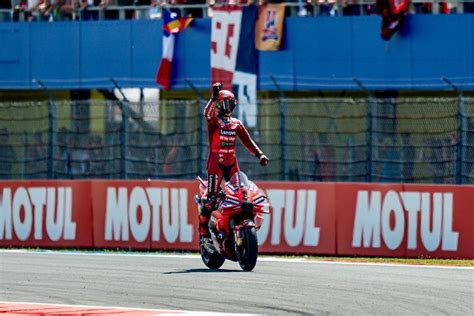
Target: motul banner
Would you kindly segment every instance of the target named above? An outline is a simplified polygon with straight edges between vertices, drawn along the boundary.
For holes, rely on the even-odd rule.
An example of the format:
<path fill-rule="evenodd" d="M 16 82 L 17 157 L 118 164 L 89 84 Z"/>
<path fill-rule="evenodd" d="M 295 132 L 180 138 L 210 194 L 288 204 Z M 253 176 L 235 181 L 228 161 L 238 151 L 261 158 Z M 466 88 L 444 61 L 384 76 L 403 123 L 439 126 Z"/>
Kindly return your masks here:
<path fill-rule="evenodd" d="M 0 246 L 29 247 L 84 247 L 93 248 L 92 233 L 92 217 L 90 181 L 5 181 L 0 183 Z"/>
<path fill-rule="evenodd" d="M 474 187 L 470 186 L 410 185 L 356 184 L 337 184 L 336 197 L 337 227 L 337 252 L 341 255 L 361 255 L 401 257 L 421 257 L 474 258 L 474 241 L 472 208 L 474 204 Z"/>
<path fill-rule="evenodd" d="M 259 248 L 261 253 L 357 255 L 411 257 L 474 258 L 474 217 L 471 212 L 474 205 L 474 186 L 408 185 L 394 184 L 330 183 L 298 182 L 257 182 L 269 198 L 271 213 L 267 215 L 258 234 Z M 29 247 L 68 247 L 182 250 L 198 250 L 197 209 L 194 198 L 198 190 L 196 181 L 126 181 L 93 180 L 85 181 L 0 181 L 0 246 Z"/>
<path fill-rule="evenodd" d="M 194 201 L 194 196 L 197 192 L 197 187 L 194 182 L 176 181 L 92 181 L 93 216 L 94 222 L 94 245 L 99 248 L 167 249 L 188 250 L 198 250 L 197 219 L 197 207 Z"/>
<path fill-rule="evenodd" d="M 336 227 L 335 198 L 335 184 L 321 183 L 314 183 L 265 182 L 257 184 L 266 192 L 269 199 L 271 210 L 270 214 L 265 216 L 265 220 L 258 234 L 259 248 L 262 252 L 285 253 L 303 253 L 336 254 L 336 248 L 335 231 Z"/>

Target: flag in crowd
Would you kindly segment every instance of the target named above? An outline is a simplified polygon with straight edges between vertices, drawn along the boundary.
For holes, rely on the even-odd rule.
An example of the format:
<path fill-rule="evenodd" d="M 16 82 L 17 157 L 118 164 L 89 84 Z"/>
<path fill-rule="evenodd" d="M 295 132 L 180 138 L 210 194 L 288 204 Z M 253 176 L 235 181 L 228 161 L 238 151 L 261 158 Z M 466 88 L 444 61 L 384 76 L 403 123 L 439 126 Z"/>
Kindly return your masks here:
<path fill-rule="evenodd" d="M 170 86 L 172 65 L 174 52 L 175 39 L 176 35 L 188 27 L 192 20 L 190 17 L 180 17 L 178 13 L 163 9 L 163 19 L 162 56 L 156 77 L 157 84 L 161 85 L 165 90 L 169 90 Z"/>
<path fill-rule="evenodd" d="M 283 26 L 285 15 L 285 4 L 268 4 L 260 7 L 258 18 L 256 24 L 255 45 L 258 50 L 267 51 L 272 51 L 279 50 L 282 42 Z"/>
<path fill-rule="evenodd" d="M 382 39 L 387 41 L 398 31 L 402 28 L 405 18 L 409 11 L 410 7 L 410 0 L 376 0 L 375 10 L 378 14 L 382 16 L 381 32 L 380 34 Z"/>
<path fill-rule="evenodd" d="M 252 127 L 256 126 L 257 86 L 257 54 L 255 46 L 255 23 L 257 16 L 257 7 L 252 5 L 243 7 L 216 7 L 213 12 L 211 36 L 211 78 L 212 82 L 222 82 L 225 89 L 230 89 L 234 91 L 239 101 L 239 105 L 236 110 L 238 116 L 247 126 Z"/>

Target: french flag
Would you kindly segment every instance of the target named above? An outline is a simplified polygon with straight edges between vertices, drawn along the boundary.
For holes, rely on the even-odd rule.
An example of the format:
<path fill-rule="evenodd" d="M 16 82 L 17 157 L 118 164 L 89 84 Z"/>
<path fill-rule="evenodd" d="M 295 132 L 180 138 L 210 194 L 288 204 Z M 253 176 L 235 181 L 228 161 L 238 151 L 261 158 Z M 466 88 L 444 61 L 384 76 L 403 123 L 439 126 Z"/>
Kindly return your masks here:
<path fill-rule="evenodd" d="M 170 90 L 171 74 L 172 64 L 174 51 L 175 37 L 178 33 L 184 30 L 191 22 L 193 18 L 187 17 L 180 17 L 177 13 L 164 9 L 163 12 L 163 33 L 162 56 L 156 77 L 156 83 L 162 86 L 164 90 Z"/>

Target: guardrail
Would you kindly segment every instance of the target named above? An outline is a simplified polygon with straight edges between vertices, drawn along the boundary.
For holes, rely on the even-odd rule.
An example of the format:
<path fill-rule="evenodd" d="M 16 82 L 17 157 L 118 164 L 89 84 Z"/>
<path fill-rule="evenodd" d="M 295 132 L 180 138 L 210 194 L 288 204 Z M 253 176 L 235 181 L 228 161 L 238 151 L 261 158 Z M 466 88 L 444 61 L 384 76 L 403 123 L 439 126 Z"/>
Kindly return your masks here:
<path fill-rule="evenodd" d="M 116 19 L 122 20 L 129 19 L 160 19 L 163 8 L 172 9 L 180 12 L 182 16 L 189 15 L 192 10 L 194 16 L 205 18 L 212 17 L 212 7 L 222 5 L 220 4 L 211 5 L 207 4 L 191 4 L 173 5 L 168 4 L 164 5 L 134 5 L 124 6 L 112 5 L 104 7 L 90 7 L 86 9 L 77 8 L 72 14 L 72 20 L 83 20 L 85 12 L 93 13 L 95 15 L 94 19 L 101 20 L 107 19 L 107 13 L 116 12 L 117 14 Z M 351 15 L 369 15 L 373 13 L 373 7 L 367 8 L 368 5 L 375 5 L 375 1 L 371 0 L 357 0 L 351 1 L 347 0 L 321 1 L 308 1 L 298 0 L 298 1 L 284 3 L 287 7 L 287 16 L 309 16 L 332 15 L 340 16 L 345 15 L 343 9 L 351 6 L 356 9 L 349 13 Z M 436 0 L 416 0 L 411 3 L 411 12 L 418 13 L 418 5 L 432 3 L 431 14 L 440 14 L 439 8 L 441 3 L 448 3 L 450 6 L 450 13 L 474 13 L 474 0 L 450 0 L 446 1 Z M 27 20 L 28 11 L 22 10 L 15 10 L 12 5 L 12 9 L 0 9 L 0 21 L 23 21 Z M 31 15 L 36 17 L 40 14 L 36 12 L 32 12 Z M 469 8 L 465 10 L 465 4 L 469 4 Z"/>

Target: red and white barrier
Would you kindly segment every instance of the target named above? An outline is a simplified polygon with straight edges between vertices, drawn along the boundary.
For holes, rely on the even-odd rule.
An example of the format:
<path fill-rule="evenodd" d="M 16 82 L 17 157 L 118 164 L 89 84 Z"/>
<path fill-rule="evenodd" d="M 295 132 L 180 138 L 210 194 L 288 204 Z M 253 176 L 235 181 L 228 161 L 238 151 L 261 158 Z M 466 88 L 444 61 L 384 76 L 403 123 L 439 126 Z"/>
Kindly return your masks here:
<path fill-rule="evenodd" d="M 399 184 L 281 182 L 259 182 L 259 186 L 266 191 L 271 203 L 271 214 L 267 215 L 258 235 L 261 253 L 266 253 L 391 256 L 406 257 L 474 258 L 474 186 L 407 185 Z M 198 185 L 193 181 L 152 181 L 87 180 L 83 181 L 0 181 L 0 246 L 27 247 L 127 248 L 135 249 L 197 250 L 197 207 L 194 200 Z"/>

